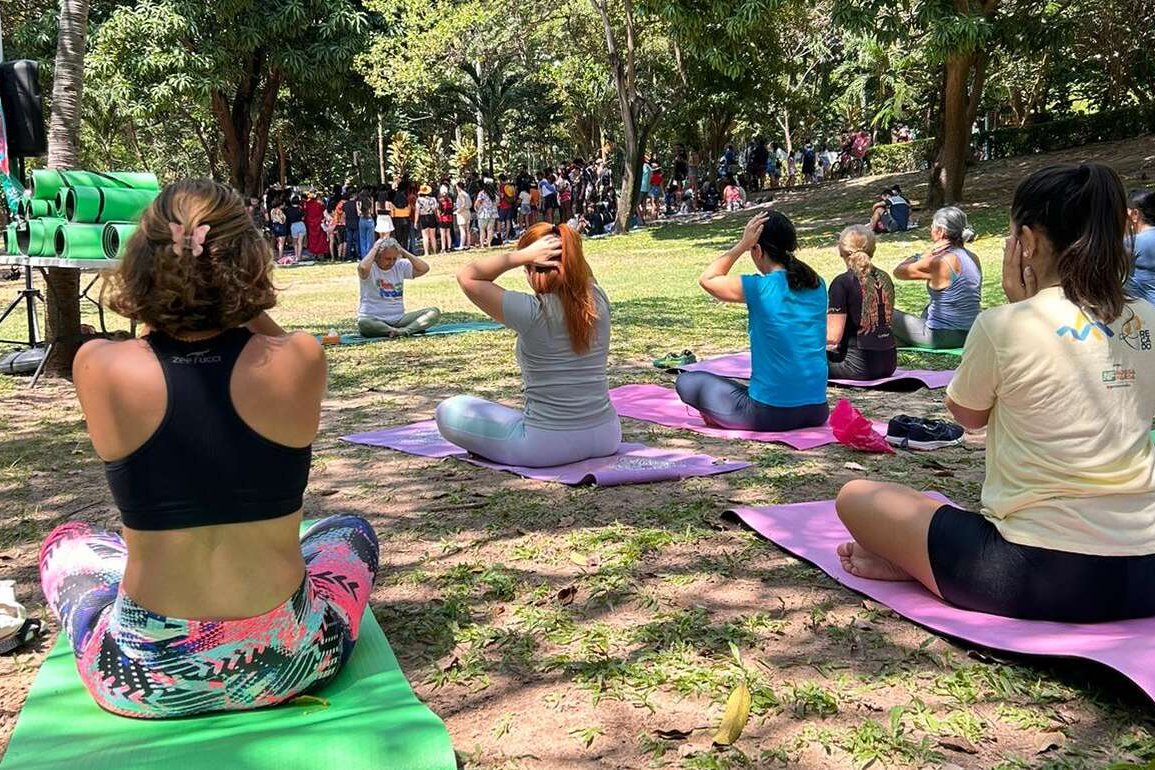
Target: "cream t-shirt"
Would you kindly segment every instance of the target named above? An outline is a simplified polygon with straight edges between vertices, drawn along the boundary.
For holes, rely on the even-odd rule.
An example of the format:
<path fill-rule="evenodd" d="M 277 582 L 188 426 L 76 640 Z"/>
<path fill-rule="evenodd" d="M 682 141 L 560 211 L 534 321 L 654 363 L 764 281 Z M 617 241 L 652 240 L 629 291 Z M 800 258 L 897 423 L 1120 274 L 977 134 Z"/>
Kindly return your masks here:
<path fill-rule="evenodd" d="M 1155 308 L 1143 299 L 1128 303 L 1119 319 L 1109 325 L 1092 321 L 1056 287 L 1042 290 L 1034 298 L 981 312 L 969 333 L 960 367 L 946 394 L 960 406 L 975 410 L 991 409 L 987 439 L 985 480 L 982 491 L 982 513 L 993 521 L 1006 540 L 1019 544 L 1086 554 L 1109 555 L 1155 555 L 1155 450 L 1150 433 L 1155 412 L 1155 353 L 1152 349 Z"/>

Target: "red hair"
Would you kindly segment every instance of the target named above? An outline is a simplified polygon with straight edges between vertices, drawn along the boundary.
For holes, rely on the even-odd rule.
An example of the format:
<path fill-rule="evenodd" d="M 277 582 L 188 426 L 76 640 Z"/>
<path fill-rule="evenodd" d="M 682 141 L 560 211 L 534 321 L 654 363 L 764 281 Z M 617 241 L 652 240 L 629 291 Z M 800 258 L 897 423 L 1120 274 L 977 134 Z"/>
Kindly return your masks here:
<path fill-rule="evenodd" d="M 592 272 L 584 257 L 580 234 L 565 224 L 556 226 L 546 223 L 538 223 L 528 228 L 518 241 L 518 248 L 523 249 L 541 238 L 555 234 L 560 238 L 562 246 L 560 261 L 556 270 L 536 273 L 531 266 L 527 268 L 531 286 L 537 295 L 552 294 L 557 295 L 563 307 L 567 329 L 573 351 L 579 355 L 587 353 L 592 346 L 597 318 L 597 311 L 592 290 L 594 281 Z"/>

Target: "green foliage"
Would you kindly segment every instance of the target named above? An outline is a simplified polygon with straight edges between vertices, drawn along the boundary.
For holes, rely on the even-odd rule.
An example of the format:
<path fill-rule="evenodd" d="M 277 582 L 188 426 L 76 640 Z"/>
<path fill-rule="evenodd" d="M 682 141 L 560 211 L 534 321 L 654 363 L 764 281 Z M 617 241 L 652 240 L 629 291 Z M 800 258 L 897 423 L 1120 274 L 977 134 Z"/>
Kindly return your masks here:
<path fill-rule="evenodd" d="M 1038 123 L 1024 128 L 1006 127 L 979 134 L 976 138 L 976 146 L 989 148 L 989 158 L 1003 158 L 1058 150 L 1098 142 L 1123 139 L 1155 132 L 1155 102 L 1145 105 Z"/>
<path fill-rule="evenodd" d="M 870 154 L 871 173 L 882 174 L 902 173 L 925 169 L 935 141 L 932 137 L 908 142 L 878 145 L 873 147 Z"/>

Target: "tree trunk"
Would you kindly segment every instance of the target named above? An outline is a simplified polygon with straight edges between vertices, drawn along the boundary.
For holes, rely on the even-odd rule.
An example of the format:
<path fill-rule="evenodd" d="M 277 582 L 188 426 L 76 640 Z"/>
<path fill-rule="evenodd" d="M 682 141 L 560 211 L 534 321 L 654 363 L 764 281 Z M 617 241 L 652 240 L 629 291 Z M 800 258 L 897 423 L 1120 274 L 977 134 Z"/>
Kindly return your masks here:
<path fill-rule="evenodd" d="M 48 167 L 52 169 L 75 168 L 78 164 L 86 34 L 89 10 L 89 0 L 60 0 L 58 45 L 55 62 L 52 103 L 49 127 Z M 80 270 L 64 268 L 48 268 L 47 273 L 46 338 L 55 342 L 52 356 L 45 366 L 50 375 L 70 377 L 73 359 L 80 343 Z"/>
<path fill-rule="evenodd" d="M 244 64 L 240 81 L 231 97 L 219 89 L 211 93 L 210 104 L 212 113 L 222 134 L 224 151 L 228 166 L 231 184 L 245 195 L 256 195 L 260 188 L 268 149 L 269 135 L 283 77 L 281 73 L 269 65 L 266 53 L 263 49 L 257 49 Z M 254 119 L 254 106 L 257 111 Z"/>
<path fill-rule="evenodd" d="M 939 131 L 939 150 L 930 170 L 927 206 L 934 208 L 962 202 L 967 162 L 971 146 L 971 132 L 985 80 L 985 58 L 981 53 L 950 56 L 945 63 L 945 80 Z"/>
<path fill-rule="evenodd" d="M 377 114 L 377 133 L 378 155 L 378 181 L 380 185 L 384 185 L 386 176 L 385 167 L 385 150 L 383 124 L 383 116 L 379 111 Z"/>

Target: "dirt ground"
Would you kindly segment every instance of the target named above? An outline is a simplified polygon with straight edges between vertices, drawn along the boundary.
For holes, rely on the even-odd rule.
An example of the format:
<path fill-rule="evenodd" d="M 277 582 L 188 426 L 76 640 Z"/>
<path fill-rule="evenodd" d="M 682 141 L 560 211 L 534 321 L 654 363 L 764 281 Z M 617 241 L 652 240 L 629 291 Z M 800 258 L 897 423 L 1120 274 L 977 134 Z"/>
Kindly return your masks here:
<path fill-rule="evenodd" d="M 627 768 L 862 767 L 1100 767 L 1117 760 L 1147 761 L 1155 756 L 1151 703 L 1128 682 L 1101 667 L 1054 660 L 1029 660 L 954 644 L 892 614 L 724 518 L 727 507 L 830 498 L 843 482 L 862 476 L 932 486 L 964 506 L 976 506 L 982 478 L 982 438 L 930 455 L 868 456 L 837 446 L 801 453 L 776 445 L 726 441 L 625 420 L 625 439 L 753 462 L 747 471 L 674 483 L 592 489 L 533 482 L 452 461 L 435 461 L 341 443 L 338 435 L 427 417 L 453 383 L 430 381 L 400 393 L 383 380 L 340 390 L 326 401 L 305 508 L 312 515 L 353 512 L 371 520 L 382 539 L 382 566 L 371 604 L 418 696 L 446 721 L 462 766 L 473 768 Z M 10 385 L 0 396 L 0 490 L 9 513 L 0 521 L 0 574 L 18 580 L 18 596 L 51 630 L 33 649 L 0 658 L 0 751 L 7 742 L 30 683 L 58 631 L 45 612 L 36 574 L 37 543 L 58 523 L 76 518 L 114 529 L 119 522 L 68 382 L 51 382 L 35 390 Z M 943 417 L 941 390 L 906 394 L 831 390 L 878 420 L 900 412 Z M 1005 208 L 1010 186 L 1038 158 L 990 163 L 969 179 L 968 193 L 983 206 Z M 738 681 L 748 682 L 754 699 L 750 722 L 734 749 L 710 747 L 727 696 Z M 1155 174 L 1155 139 L 1083 148 L 1078 157 L 1104 158 L 1130 169 L 1132 178 Z M 879 179 L 779 195 L 783 207 L 852 208 Z M 672 381 L 640 358 L 614 363 L 610 384 Z M 513 396 L 517 371 L 507 364 L 487 374 L 489 389 Z M 942 360 L 904 359 L 904 365 L 946 366 Z M 496 335 L 476 344 L 511 346 Z"/>

